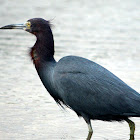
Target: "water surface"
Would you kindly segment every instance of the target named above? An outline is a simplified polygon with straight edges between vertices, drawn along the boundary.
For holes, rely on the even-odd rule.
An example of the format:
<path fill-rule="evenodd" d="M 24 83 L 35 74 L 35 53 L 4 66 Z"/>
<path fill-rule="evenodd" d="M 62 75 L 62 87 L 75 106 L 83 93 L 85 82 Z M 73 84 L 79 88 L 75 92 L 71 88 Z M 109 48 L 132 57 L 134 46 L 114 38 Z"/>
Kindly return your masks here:
<path fill-rule="evenodd" d="M 85 57 L 102 65 L 111 71 L 140 93 L 140 6 L 140 0 L 113 0 L 115 1 L 107 0 L 88 0 L 72 1 L 65 0 L 57 1 L 53 0 L 49 1 L 43 0 L 38 1 L 24 0 L 13 0 L 11 1 L 7 0 L 1 1 L 0 10 L 0 26 L 15 23 L 22 23 L 33 17 L 40 17 L 51 20 L 54 25 L 53 30 L 56 50 L 55 57 L 57 61 L 62 57 L 68 55 L 76 55 Z M 88 130 L 87 126 L 83 119 L 79 119 L 74 112 L 68 109 L 65 111 L 58 107 L 43 86 L 30 59 L 28 54 L 35 41 L 35 37 L 26 32 L 18 30 L 4 31 L 0 30 L 0 35 L 0 140 L 62 140 L 85 140 L 87 136 Z M 121 123 L 113 122 L 92 121 L 93 130 L 94 132 L 93 136 L 95 140 L 129 140 L 129 128 L 126 122 Z M 140 118 L 134 118 L 132 119 L 136 124 L 135 140 L 140 140 Z"/>

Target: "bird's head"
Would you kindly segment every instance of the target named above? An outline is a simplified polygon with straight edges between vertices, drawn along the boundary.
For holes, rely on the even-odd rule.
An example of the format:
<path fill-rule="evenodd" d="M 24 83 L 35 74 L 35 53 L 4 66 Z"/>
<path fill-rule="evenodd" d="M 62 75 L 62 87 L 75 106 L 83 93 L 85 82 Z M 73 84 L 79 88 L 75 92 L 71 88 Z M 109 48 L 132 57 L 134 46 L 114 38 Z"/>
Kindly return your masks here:
<path fill-rule="evenodd" d="M 26 31 L 35 35 L 38 35 L 36 34 L 46 31 L 44 32 L 49 31 L 50 31 L 50 22 L 45 20 L 41 18 L 32 18 L 34 19 L 29 19 L 28 21 L 23 24 L 12 24 L 1 27 L 0 29 L 22 29 Z"/>
<path fill-rule="evenodd" d="M 0 29 L 21 29 L 33 34 L 37 37 L 36 43 L 34 45 L 31 49 L 30 54 L 31 58 L 35 61 L 33 62 L 37 64 L 39 59 L 41 62 L 42 60 L 44 61 L 52 59 L 54 54 L 54 44 L 53 35 L 51 29 L 50 22 L 45 20 L 41 18 L 34 18 L 29 20 L 23 24 L 12 24 L 1 27 Z"/>

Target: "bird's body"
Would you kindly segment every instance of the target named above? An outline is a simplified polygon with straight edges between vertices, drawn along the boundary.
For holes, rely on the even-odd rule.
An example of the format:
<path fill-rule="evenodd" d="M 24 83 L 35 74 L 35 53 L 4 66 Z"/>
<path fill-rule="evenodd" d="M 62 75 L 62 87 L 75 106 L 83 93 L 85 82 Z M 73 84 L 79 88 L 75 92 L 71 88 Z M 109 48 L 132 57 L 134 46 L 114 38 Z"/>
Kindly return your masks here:
<path fill-rule="evenodd" d="M 40 77 L 44 85 L 48 91 L 52 96 L 58 103 L 63 103 L 68 106 L 76 112 L 78 116 L 87 117 L 86 119 L 94 119 L 110 121 L 116 120 L 118 121 L 123 120 L 129 117 L 140 117 L 140 95 L 117 77 L 109 71 L 96 63 L 81 57 L 73 56 L 62 57 L 58 62 L 54 61 L 44 64 L 46 66 L 44 70 L 41 70 L 41 73 L 37 70 Z"/>
<path fill-rule="evenodd" d="M 127 118 L 132 117 L 140 117 L 140 94 L 126 84 L 112 73 L 103 67 L 96 63 L 87 59 L 81 57 L 75 56 L 68 56 L 64 57 L 57 62 L 55 61 L 54 56 L 54 44 L 53 35 L 50 26 L 49 22 L 43 19 L 37 18 L 33 19 L 30 19 L 22 28 L 29 32 L 33 34 L 38 38 L 35 44 L 31 49 L 30 55 L 35 65 L 35 67 L 42 82 L 48 91 L 55 101 L 61 105 L 65 105 L 67 106 L 76 112 L 78 116 L 82 116 L 87 123 L 89 127 L 89 131 L 88 140 L 91 138 L 92 133 L 92 129 L 91 125 L 90 120 L 119 121 L 125 120 L 129 123 L 130 129 L 130 138 L 134 139 L 134 134 L 135 126 L 133 122 Z M 21 25 L 10 25 L 2 27 L 1 29 L 12 29 L 17 27 L 18 29 L 22 26 Z"/>

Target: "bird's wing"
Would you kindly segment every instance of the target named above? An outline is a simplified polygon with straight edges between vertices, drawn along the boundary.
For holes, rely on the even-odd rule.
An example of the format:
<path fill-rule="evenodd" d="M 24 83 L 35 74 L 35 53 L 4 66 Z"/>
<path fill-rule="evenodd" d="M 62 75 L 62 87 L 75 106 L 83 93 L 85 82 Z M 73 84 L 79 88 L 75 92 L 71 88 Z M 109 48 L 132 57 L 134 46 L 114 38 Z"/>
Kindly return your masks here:
<path fill-rule="evenodd" d="M 86 59 L 80 57 L 68 56 L 69 57 L 62 58 L 58 63 L 54 71 L 54 83 L 58 93 L 61 97 L 64 103 L 71 107 L 72 109 L 78 113 L 84 112 L 88 114 L 99 116 L 100 115 L 110 115 L 108 114 L 117 115 L 123 115 L 128 114 L 131 116 L 134 112 L 134 115 L 137 111 L 136 106 L 140 104 L 140 97 L 139 93 L 138 93 L 106 69 L 99 65 L 93 62 Z"/>

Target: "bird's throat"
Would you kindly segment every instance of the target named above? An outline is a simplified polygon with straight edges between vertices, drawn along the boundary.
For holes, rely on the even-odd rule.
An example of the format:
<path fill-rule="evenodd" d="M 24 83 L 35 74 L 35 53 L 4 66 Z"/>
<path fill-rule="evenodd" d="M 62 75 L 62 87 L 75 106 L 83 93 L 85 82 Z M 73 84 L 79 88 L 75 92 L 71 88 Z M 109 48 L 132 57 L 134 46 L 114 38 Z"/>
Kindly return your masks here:
<path fill-rule="evenodd" d="M 30 54 L 31 58 L 33 61 L 35 65 L 40 66 L 46 62 L 50 61 L 55 58 L 53 58 L 54 52 L 54 43 L 53 36 L 51 30 L 50 31 L 50 32 L 45 31 L 37 34 L 36 36 L 37 38 L 36 42 L 32 48 L 31 49 Z"/>

